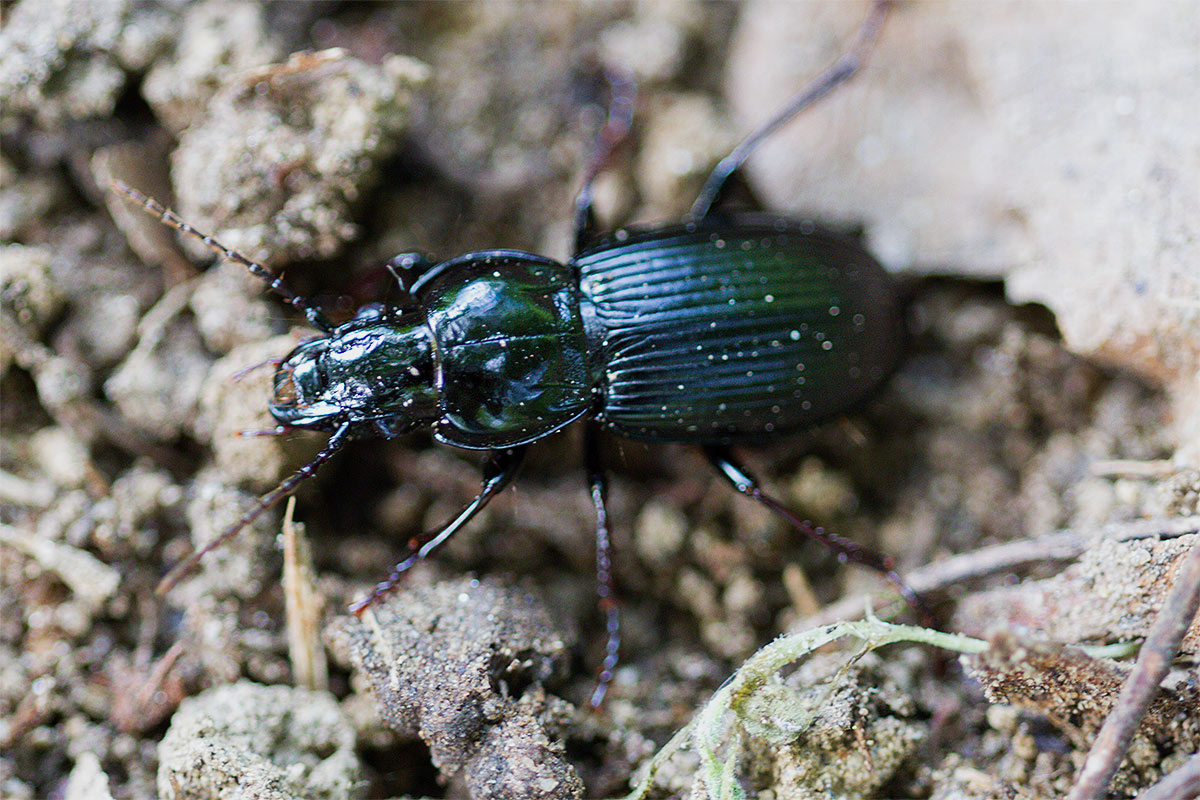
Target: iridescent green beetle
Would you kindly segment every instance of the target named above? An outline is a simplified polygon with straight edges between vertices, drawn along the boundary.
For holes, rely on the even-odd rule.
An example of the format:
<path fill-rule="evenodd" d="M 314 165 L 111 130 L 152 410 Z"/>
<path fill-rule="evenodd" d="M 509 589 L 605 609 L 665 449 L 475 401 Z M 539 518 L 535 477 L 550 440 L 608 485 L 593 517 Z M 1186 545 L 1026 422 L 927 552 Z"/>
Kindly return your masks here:
<path fill-rule="evenodd" d="M 355 439 L 388 438 L 429 426 L 441 443 L 490 453 L 479 495 L 444 527 L 409 540 L 409 554 L 371 594 L 352 608 L 357 614 L 394 587 L 401 574 L 455 533 L 514 479 L 528 445 L 586 417 L 586 467 L 595 509 L 599 594 L 608 622 L 607 652 L 593 703 L 599 703 L 616 664 L 619 639 L 605 503 L 606 481 L 596 441 L 601 430 L 640 440 L 696 443 L 733 488 L 770 508 L 797 530 L 833 548 L 841 558 L 879 569 L 915 604 L 916 598 L 895 573 L 889 559 L 811 525 L 764 492 L 728 449 L 796 432 L 844 411 L 872 394 L 895 367 L 902 347 L 902 309 L 888 273 L 858 244 L 801 221 L 764 213 L 724 214 L 717 210 L 726 183 L 763 139 L 857 70 L 881 26 L 887 3 L 878 1 L 848 53 L 720 162 L 683 223 L 596 235 L 592 211 L 592 185 L 614 144 L 628 131 L 631 97 L 615 100 L 575 208 L 576 253 L 565 263 L 521 251 L 495 250 L 472 253 L 438 263 L 416 254 L 400 255 L 389 264 L 406 296 L 398 306 L 366 305 L 350 322 L 334 327 L 321 311 L 285 288 L 277 275 L 195 230 L 163 206 L 125 185 L 115 187 L 173 226 L 199 238 L 222 256 L 246 266 L 307 317 L 324 335 L 297 346 L 277 367 L 270 410 L 281 433 L 301 429 L 329 432 L 328 444 L 314 459 L 266 495 L 231 528 L 164 578 L 164 590 L 200 558 L 289 494 L 346 443 Z"/>

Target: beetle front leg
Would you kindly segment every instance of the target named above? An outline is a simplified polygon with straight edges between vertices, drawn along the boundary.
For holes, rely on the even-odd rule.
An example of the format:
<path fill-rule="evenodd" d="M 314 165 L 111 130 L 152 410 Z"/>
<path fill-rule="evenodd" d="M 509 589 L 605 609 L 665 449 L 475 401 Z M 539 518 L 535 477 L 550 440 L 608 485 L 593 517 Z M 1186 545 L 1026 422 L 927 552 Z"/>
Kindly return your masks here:
<path fill-rule="evenodd" d="M 604 657 L 590 703 L 593 708 L 598 708 L 603 701 L 617 664 L 620 640 L 619 627 L 619 603 L 616 596 L 612 571 L 612 552 L 606 507 L 607 487 L 607 477 L 601 460 L 599 444 L 600 431 L 598 425 L 593 422 L 588 424 L 584 440 L 585 462 L 591 497 L 596 511 L 596 564 L 598 605 L 606 620 L 607 638 Z"/>
<path fill-rule="evenodd" d="M 763 491 L 758 482 L 734 457 L 727 446 L 707 445 L 702 449 L 717 472 L 741 494 L 754 500 L 767 507 L 788 523 L 795 530 L 834 551 L 840 561 L 859 564 L 878 571 L 898 590 L 905 600 L 925 620 L 930 616 L 925 604 L 917 593 L 908 586 L 896 571 L 892 557 L 877 552 L 846 538 L 825 530 L 798 516 L 786 506 Z"/>
<path fill-rule="evenodd" d="M 479 495 L 460 512 L 451 522 L 439 529 L 413 537 L 408 543 L 409 555 L 394 567 L 387 579 L 379 583 L 366 598 L 351 605 L 349 610 L 359 618 L 365 610 L 392 590 L 398 583 L 403 573 L 425 558 L 465 525 L 498 494 L 511 484 L 519 470 L 526 451 L 526 447 L 516 447 L 493 452 L 484 467 L 483 484 Z"/>

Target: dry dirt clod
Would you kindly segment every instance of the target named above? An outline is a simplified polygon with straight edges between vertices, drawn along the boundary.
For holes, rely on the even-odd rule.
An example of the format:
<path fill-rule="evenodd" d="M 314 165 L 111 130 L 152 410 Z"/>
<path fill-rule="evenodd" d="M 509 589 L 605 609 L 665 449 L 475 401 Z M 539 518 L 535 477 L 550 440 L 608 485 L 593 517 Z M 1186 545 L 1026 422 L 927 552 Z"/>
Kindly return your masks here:
<path fill-rule="evenodd" d="M 206 113 L 185 131 L 173 156 L 172 177 L 177 190 L 180 215 L 228 246 L 277 266 L 299 257 L 333 257 L 358 233 L 350 212 L 376 178 L 377 164 L 395 151 L 411 115 L 416 90 L 426 80 L 428 69 L 415 59 L 394 55 L 372 66 L 339 50 L 295 54 L 286 62 L 237 73 L 213 96 Z"/>
<path fill-rule="evenodd" d="M 1190 549 L 1200 543 L 1200 534 L 1191 534 L 1163 541 L 1102 542 L 1086 551 L 1078 563 L 1051 578 L 971 594 L 960 603 L 952 621 L 953 629 L 979 637 L 997 628 L 1025 627 L 1056 641 L 1100 644 L 1145 637 L 1169 590 L 1180 562 Z M 1186 633 L 1180 652 L 1195 653 L 1200 649 L 1200 620 L 1195 620 Z"/>
<path fill-rule="evenodd" d="M 543 687 L 561 677 L 567 662 L 571 637 L 556 626 L 544 604 L 534 593 L 493 579 L 462 578 L 424 587 L 405 588 L 368 609 L 361 621 L 342 617 L 328 631 L 335 651 L 367 677 L 384 720 L 403 735 L 417 735 L 429 746 L 434 763 L 447 779 L 462 770 L 473 798 L 579 798 L 584 786 L 546 722 L 550 702 Z"/>
<path fill-rule="evenodd" d="M 183 701 L 159 747 L 158 791 L 162 800 L 204 800 L 254 797 L 263 800 L 349 800 L 364 796 L 366 787 L 355 748 L 355 734 L 333 697 L 327 693 L 279 686 L 262 686 L 245 681 L 211 690 Z"/>
<path fill-rule="evenodd" d="M 809 800 L 874 796 L 916 751 L 928 735 L 928 725 L 918 718 L 917 705 L 895 678 L 900 671 L 876 654 L 869 654 L 846 670 L 844 652 L 809 660 L 773 691 L 776 713 L 790 714 L 801 724 L 788 731 L 778 730 L 775 736 L 758 741 L 760 762 L 770 765 L 773 775 L 771 785 L 780 796 Z M 783 718 L 764 715 L 763 719 L 778 724 Z M 770 708 L 770 700 L 759 707 Z"/>
<path fill-rule="evenodd" d="M 991 649 L 964 660 L 972 677 L 981 682 L 989 701 L 1012 704 L 1045 717 L 1079 748 L 1080 759 L 1111 710 L 1129 669 L 1110 661 L 1089 657 L 1078 649 L 1044 641 L 1036 641 L 1006 633 L 991 637 Z M 1160 779 L 1200 747 L 1200 694 L 1193 685 L 1176 689 L 1161 689 L 1144 719 L 1111 788 L 1124 795 L 1131 795 Z"/>

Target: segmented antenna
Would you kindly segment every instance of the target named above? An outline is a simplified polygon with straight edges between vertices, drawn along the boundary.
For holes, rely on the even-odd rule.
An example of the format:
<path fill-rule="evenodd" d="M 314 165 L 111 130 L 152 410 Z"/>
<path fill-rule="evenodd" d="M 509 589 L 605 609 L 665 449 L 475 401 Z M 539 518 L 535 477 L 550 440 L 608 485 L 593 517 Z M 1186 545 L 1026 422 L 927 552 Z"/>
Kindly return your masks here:
<path fill-rule="evenodd" d="M 293 494 L 302 482 L 313 476 L 318 468 L 332 457 L 347 442 L 351 423 L 345 421 L 331 436 L 324 447 L 315 457 L 265 495 L 235 523 L 169 571 L 156 586 L 156 593 L 161 596 L 170 591 L 184 575 L 196 566 L 204 556 L 222 545 L 280 501 Z"/>
<path fill-rule="evenodd" d="M 282 276 L 221 243 L 187 223 L 174 212 L 157 201 L 124 183 L 115 179 L 110 182 L 113 189 L 134 201 L 165 224 L 197 239 L 219 256 L 245 267 L 255 276 L 265 281 L 269 288 L 294 308 L 302 312 L 310 323 L 323 332 L 331 332 L 334 327 L 319 308 L 311 305 L 306 299 L 295 294 L 283 284 Z"/>

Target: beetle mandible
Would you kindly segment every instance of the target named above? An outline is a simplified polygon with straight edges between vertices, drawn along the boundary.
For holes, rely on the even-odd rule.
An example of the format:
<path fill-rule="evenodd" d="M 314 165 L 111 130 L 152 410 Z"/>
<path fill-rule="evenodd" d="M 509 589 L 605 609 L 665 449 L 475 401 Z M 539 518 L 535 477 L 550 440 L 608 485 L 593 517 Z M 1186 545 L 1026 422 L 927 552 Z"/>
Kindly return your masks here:
<path fill-rule="evenodd" d="M 234 525 L 171 571 L 159 587 L 163 592 L 202 557 L 292 492 L 350 440 L 394 437 L 425 426 L 445 445 L 488 452 L 481 492 L 452 521 L 408 542 L 408 556 L 352 610 L 358 614 L 397 585 L 401 574 L 448 539 L 514 479 L 529 444 L 586 418 L 585 465 L 596 516 L 598 594 L 609 632 L 595 703 L 600 703 L 617 661 L 619 617 L 614 591 L 605 498 L 607 481 L 596 441 L 601 430 L 644 441 L 695 443 L 733 489 L 765 505 L 800 533 L 819 540 L 842 558 L 882 571 L 912 604 L 919 602 L 895 572 L 891 560 L 808 523 L 762 489 L 729 448 L 798 432 L 851 407 L 874 392 L 897 364 L 902 336 L 902 308 L 887 272 L 858 244 L 803 221 L 761 212 L 724 213 L 718 209 L 725 187 L 760 142 L 859 69 L 882 25 L 888 1 L 877 0 L 851 45 L 837 61 L 719 163 L 682 223 L 598 235 L 592 209 L 592 185 L 629 125 L 630 110 L 614 102 L 575 204 L 575 253 L 566 263 L 516 250 L 483 250 L 436 263 L 418 254 L 399 255 L 388 264 L 405 294 L 401 304 L 367 304 L 347 323 L 334 326 L 321 310 L 287 289 L 278 275 L 193 228 L 164 206 L 122 183 L 113 185 L 166 223 L 199 239 L 224 258 L 246 266 L 324 335 L 298 345 L 276 368 L 270 412 L 279 425 L 275 432 L 314 430 L 331 434 L 319 455 L 264 496 Z"/>

